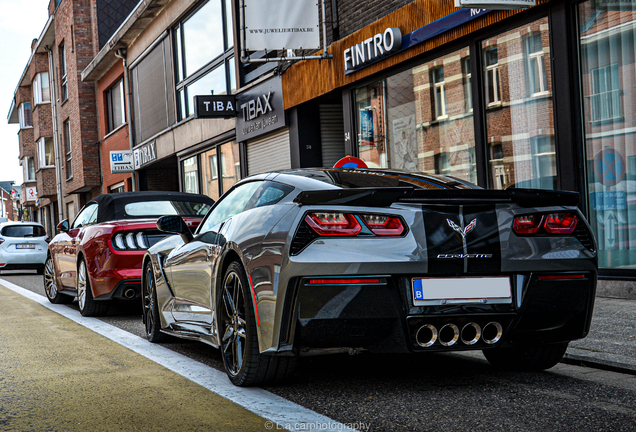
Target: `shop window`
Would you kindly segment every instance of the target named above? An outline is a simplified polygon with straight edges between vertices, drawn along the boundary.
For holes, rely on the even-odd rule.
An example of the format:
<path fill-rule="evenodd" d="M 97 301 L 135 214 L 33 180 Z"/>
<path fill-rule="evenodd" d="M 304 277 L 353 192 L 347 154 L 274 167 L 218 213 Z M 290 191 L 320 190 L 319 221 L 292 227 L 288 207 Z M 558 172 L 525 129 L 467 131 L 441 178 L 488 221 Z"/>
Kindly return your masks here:
<path fill-rule="evenodd" d="M 231 0 L 210 0 L 193 13 L 187 16 L 173 28 L 175 45 L 174 49 L 176 85 L 178 108 L 177 112 L 179 121 L 194 114 L 194 95 L 220 95 L 232 93 L 236 88 L 235 70 L 233 54 L 233 49 Z"/>
<path fill-rule="evenodd" d="M 50 102 L 50 97 L 49 76 L 48 72 L 38 73 L 34 78 L 33 85 L 33 100 L 35 105 L 46 102 Z"/>
<path fill-rule="evenodd" d="M 225 192 L 231 188 L 241 177 L 239 146 L 236 142 L 232 141 L 217 146 L 201 154 L 201 168 L 203 183 L 203 193 L 216 200 Z"/>
<path fill-rule="evenodd" d="M 125 99 L 124 94 L 124 83 L 122 78 L 116 82 L 113 86 L 106 90 L 105 94 L 107 113 L 107 125 L 108 129 L 107 132 L 111 132 L 118 128 L 125 123 L 125 110 L 124 103 Z"/>
<path fill-rule="evenodd" d="M 540 35 L 549 35 L 548 21 L 547 17 L 498 35 L 482 43 L 482 52 L 485 59 L 484 71 L 486 79 L 484 93 L 487 99 L 487 105 L 492 107 L 496 104 L 498 108 L 486 110 L 487 142 L 492 143 L 489 155 L 490 175 L 489 188 L 502 189 L 507 187 L 542 188 L 554 189 L 556 182 L 556 156 L 554 148 L 554 124 L 552 98 L 529 99 L 528 95 L 536 94 L 538 90 L 550 88 L 550 76 L 541 70 L 541 79 L 528 79 L 533 73 L 528 72 L 532 65 L 538 70 L 540 63 L 544 64 L 542 44 L 550 45 L 548 40 L 543 41 Z M 519 55 L 525 52 L 529 55 Z"/>
<path fill-rule="evenodd" d="M 66 120 L 63 124 L 63 133 L 64 149 L 66 156 L 66 165 L 65 163 L 66 171 L 66 179 L 69 180 L 73 177 L 72 162 L 72 152 L 71 137 L 70 120 Z"/>
<path fill-rule="evenodd" d="M 355 90 L 355 102 L 357 118 L 357 134 L 358 154 L 370 167 L 385 167 L 436 174 L 448 174 L 470 182 L 476 182 L 475 143 L 472 111 L 467 110 L 467 96 L 470 92 L 470 74 L 467 79 L 464 59 L 469 59 L 469 48 L 465 47 L 459 50 L 416 66 Z M 459 77 L 459 79 L 446 79 L 445 77 Z M 445 119 L 441 123 L 438 118 Z"/>
<path fill-rule="evenodd" d="M 488 106 L 498 105 L 501 104 L 500 83 L 498 52 L 497 48 L 490 48 L 485 51 L 486 76 L 485 81 L 487 102 Z"/>
<path fill-rule="evenodd" d="M 589 98 L 590 102 L 591 116 L 592 121 L 603 121 L 621 118 L 620 95 L 619 78 L 618 63 L 613 64 L 590 70 L 591 86 L 591 94 Z"/>
<path fill-rule="evenodd" d="M 446 99 L 444 81 L 444 67 L 438 67 L 431 70 L 431 77 L 432 89 L 434 112 L 434 119 L 443 119 L 447 118 L 446 107 Z"/>
<path fill-rule="evenodd" d="M 187 193 L 192 193 L 199 194 L 198 170 L 197 155 L 189 158 L 182 161 L 183 183 L 183 191 Z"/>
<path fill-rule="evenodd" d="M 544 52 L 541 33 L 531 33 L 526 38 L 526 47 L 528 66 L 528 81 L 530 94 L 534 96 L 548 93 L 545 65 Z"/>
<path fill-rule="evenodd" d="M 462 68 L 464 83 L 464 89 L 465 111 L 468 112 L 472 112 L 473 108 L 472 92 L 471 79 L 472 78 L 471 71 L 471 65 L 470 58 L 469 56 L 462 59 Z"/>
<path fill-rule="evenodd" d="M 585 161 L 587 185 L 588 220 L 597 239 L 599 266 L 607 268 L 636 269 L 636 151 L 636 115 L 632 107 L 636 94 L 636 76 L 634 56 L 634 21 L 636 17 L 636 5 L 625 4 L 618 9 L 608 7 L 600 2 L 589 0 L 578 4 L 580 63 L 580 78 L 583 104 Z"/>
<path fill-rule="evenodd" d="M 30 103 L 22 103 L 20 106 L 19 115 L 20 127 L 21 129 L 31 127 L 33 126 L 32 121 L 32 112 Z"/>
<path fill-rule="evenodd" d="M 39 168 L 43 168 L 53 166 L 54 164 L 53 139 L 49 137 L 50 138 L 42 138 L 38 140 L 37 144 L 38 160 Z"/>

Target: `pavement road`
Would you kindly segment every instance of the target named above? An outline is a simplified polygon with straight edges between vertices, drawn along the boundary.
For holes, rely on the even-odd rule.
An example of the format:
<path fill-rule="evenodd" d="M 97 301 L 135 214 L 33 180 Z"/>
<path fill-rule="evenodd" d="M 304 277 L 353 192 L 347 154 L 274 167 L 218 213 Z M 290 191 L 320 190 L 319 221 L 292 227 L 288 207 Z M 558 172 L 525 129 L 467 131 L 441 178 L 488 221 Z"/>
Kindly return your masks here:
<path fill-rule="evenodd" d="M 478 351 L 464 354 L 394 355 L 323 356 L 302 358 L 293 379 L 288 383 L 263 390 L 344 424 L 356 424 L 360 430 L 383 431 L 474 431 L 636 431 L 636 376 L 561 363 L 547 372 L 533 373 L 500 372 L 490 367 Z M 72 406 L 85 412 L 82 426 L 68 423 L 53 423 L 51 428 L 26 430 L 107 430 L 97 428 L 95 422 L 111 410 L 117 411 L 112 402 L 115 396 L 118 401 L 127 394 L 131 397 L 130 408 L 124 408 L 114 430 L 203 430 L 203 426 L 232 419 L 245 423 L 233 426 L 235 430 L 263 430 L 263 420 L 246 410 L 233 411 L 231 405 L 219 405 L 214 396 L 188 387 L 187 383 L 165 371 L 156 372 L 151 361 L 138 362 L 119 356 L 117 345 L 60 317 L 50 317 L 27 299 L 13 299 L 21 310 L 0 309 L 0 315 L 13 314 L 2 321 L 7 328 L 27 320 L 41 322 L 55 334 L 28 342 L 13 341 L 26 350 L 30 345 L 47 343 L 39 350 L 56 354 L 43 356 L 32 354 L 20 359 L 0 349 L 0 369 L 6 370 L 8 364 L 19 361 L 33 364 L 34 373 L 46 367 L 51 384 L 15 380 L 9 388 L 3 374 L 0 378 L 0 431 L 7 401 L 16 398 L 26 401 L 19 412 L 19 418 L 33 418 L 33 413 L 60 397 Z M 174 341 L 163 346 L 214 369 L 223 370 L 218 351 L 203 344 L 184 341 Z M 130 304 L 114 309 L 102 321 L 133 335 L 144 336 L 138 306 Z M 3 273 L 1 278 L 43 295 L 42 276 Z M 92 377 L 90 383 L 85 382 L 85 364 L 101 364 L 109 373 L 114 369 L 118 374 L 112 381 L 104 371 Z M 170 414 L 180 413 L 191 422 L 175 428 L 166 421 Z M 169 397 L 152 392 L 174 387 L 174 392 Z M 127 384 L 127 391 L 110 389 L 114 385 Z M 0 337 L 8 337 L 12 332 L 0 329 Z M 205 427 L 209 430 L 222 430 L 222 422 L 219 427 Z M 63 386 L 67 379 L 74 385 Z"/>

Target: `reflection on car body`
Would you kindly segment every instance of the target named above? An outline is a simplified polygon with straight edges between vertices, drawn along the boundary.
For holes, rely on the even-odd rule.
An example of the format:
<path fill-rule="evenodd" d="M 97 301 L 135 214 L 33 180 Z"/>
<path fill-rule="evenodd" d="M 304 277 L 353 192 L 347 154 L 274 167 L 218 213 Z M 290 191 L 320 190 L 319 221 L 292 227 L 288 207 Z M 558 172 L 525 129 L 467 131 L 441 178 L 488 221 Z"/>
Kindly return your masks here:
<path fill-rule="evenodd" d="M 584 337 L 589 330 L 597 277 L 596 246 L 588 224 L 577 207 L 578 193 L 521 189 L 487 190 L 453 178 L 392 170 L 301 169 L 255 175 L 236 184 L 213 207 L 193 235 L 178 216 L 159 218 L 158 229 L 180 235 L 169 237 L 149 248 L 144 258 L 142 282 L 146 334 L 150 341 L 160 341 L 167 334 L 201 341 L 220 348 L 228 377 L 235 385 L 253 385 L 280 380 L 292 372 L 298 355 L 368 350 L 388 353 L 481 350 L 492 365 L 514 369 L 546 369 L 561 360 L 569 341 Z"/>

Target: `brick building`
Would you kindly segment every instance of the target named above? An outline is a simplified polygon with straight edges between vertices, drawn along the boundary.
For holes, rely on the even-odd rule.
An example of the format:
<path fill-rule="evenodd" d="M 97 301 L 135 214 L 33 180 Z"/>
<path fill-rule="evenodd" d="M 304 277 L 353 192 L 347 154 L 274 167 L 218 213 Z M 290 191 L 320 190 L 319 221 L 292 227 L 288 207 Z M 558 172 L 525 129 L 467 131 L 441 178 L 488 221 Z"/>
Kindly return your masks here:
<path fill-rule="evenodd" d="M 51 0 L 48 6 L 49 18 L 38 39 L 34 40 L 31 49 L 32 53 L 16 90 L 9 117 L 9 123 L 20 123 L 20 162 L 24 169 L 23 202 L 30 219 L 43 223 L 50 235 L 54 234 L 57 223 L 63 219 L 73 219 L 85 202 L 102 192 L 102 173 L 100 147 L 100 115 L 95 83 L 80 81 L 81 72 L 100 50 L 99 42 L 109 37 L 136 3 L 132 0 Z"/>

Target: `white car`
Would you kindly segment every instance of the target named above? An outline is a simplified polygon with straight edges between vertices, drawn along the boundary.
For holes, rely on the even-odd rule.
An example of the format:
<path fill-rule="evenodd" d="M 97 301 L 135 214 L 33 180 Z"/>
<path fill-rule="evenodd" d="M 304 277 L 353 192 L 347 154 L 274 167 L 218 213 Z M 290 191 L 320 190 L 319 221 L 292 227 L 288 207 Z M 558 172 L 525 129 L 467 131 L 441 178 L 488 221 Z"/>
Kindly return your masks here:
<path fill-rule="evenodd" d="M 0 225 L 0 270 L 5 270 L 36 269 L 39 274 L 43 274 L 44 266 L 46 260 L 48 243 L 50 240 L 44 228 L 41 224 L 32 222 L 7 222 Z"/>

